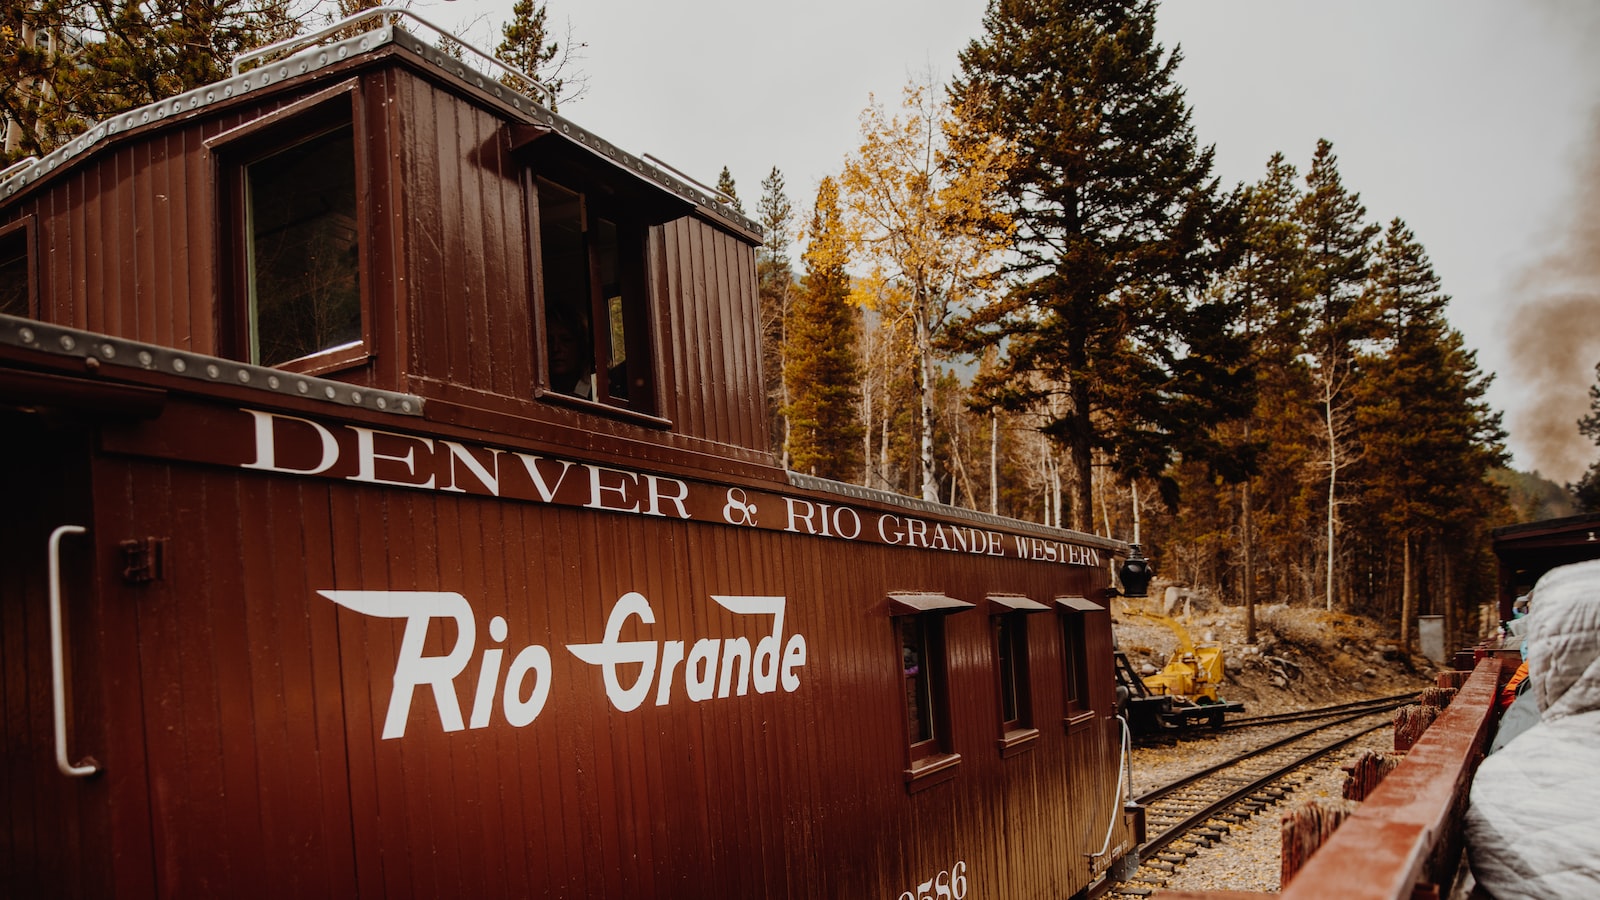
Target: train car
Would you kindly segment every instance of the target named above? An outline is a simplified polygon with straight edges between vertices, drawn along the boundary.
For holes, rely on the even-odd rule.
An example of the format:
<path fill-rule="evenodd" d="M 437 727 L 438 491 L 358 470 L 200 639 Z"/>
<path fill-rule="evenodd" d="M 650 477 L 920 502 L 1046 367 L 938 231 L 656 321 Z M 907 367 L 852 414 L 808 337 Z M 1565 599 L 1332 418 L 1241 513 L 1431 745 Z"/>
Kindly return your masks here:
<path fill-rule="evenodd" d="M 760 367 L 755 224 L 702 188 L 559 117 L 464 49 L 440 50 L 422 21 L 384 10 L 246 61 L 229 79 L 102 122 L 64 148 L 0 176 L 0 462 L 6 479 L 0 565 L 0 893 L 68 897 L 1055 898 L 1084 894 L 1133 848 L 1135 820 L 1125 810 L 1106 592 L 1123 543 L 786 473 L 770 447 Z"/>

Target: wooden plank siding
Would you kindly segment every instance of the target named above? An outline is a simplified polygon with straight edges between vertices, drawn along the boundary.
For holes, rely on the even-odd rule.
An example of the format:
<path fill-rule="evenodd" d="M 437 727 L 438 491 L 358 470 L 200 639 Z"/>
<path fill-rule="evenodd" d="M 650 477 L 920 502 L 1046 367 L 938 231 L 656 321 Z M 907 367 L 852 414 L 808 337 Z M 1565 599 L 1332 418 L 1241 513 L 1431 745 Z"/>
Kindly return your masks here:
<path fill-rule="evenodd" d="M 1041 736 L 1027 752 L 1001 758 L 991 619 L 979 608 L 947 617 L 952 747 L 963 759 L 953 780 L 911 793 L 904 778 L 908 750 L 896 633 L 886 607 L 889 592 L 915 588 L 975 599 L 996 590 L 1042 597 L 1088 590 L 1094 572 L 884 546 L 853 546 L 846 560 L 824 539 L 593 511 L 231 471 L 221 468 L 110 456 L 95 461 L 94 555 L 111 560 L 124 534 L 170 535 L 166 578 L 145 586 L 104 579 L 99 605 L 80 601 L 73 614 L 91 622 L 105 609 L 125 610 L 129 628 L 98 633 L 82 655 L 94 660 L 104 724 L 74 734 L 107 767 L 89 789 L 124 793 L 149 785 L 148 825 L 107 828 L 100 851 L 155 861 L 154 894 L 205 895 L 243 884 L 291 896 L 418 895 L 892 897 L 963 860 L 975 895 L 1027 897 L 1088 882 L 1086 854 L 1103 836 L 1116 774 L 1099 708 L 1091 726 L 1067 733 L 1056 613 L 1037 614 L 1030 629 L 1030 680 Z M 473 657 L 453 686 L 464 718 L 471 716 L 483 650 L 545 644 L 554 664 L 550 701 L 533 725 L 511 728 L 496 709 L 491 727 L 445 733 L 431 691 L 417 690 L 403 739 L 381 739 L 404 623 L 339 609 L 317 590 L 456 590 L 471 602 L 478 631 Z M 787 596 L 784 632 L 807 638 L 800 690 L 691 702 L 684 693 L 689 663 L 678 665 L 666 706 L 655 706 L 656 686 L 633 713 L 612 710 L 596 668 L 579 663 L 563 645 L 599 641 L 612 605 L 631 590 L 648 597 L 656 623 L 629 625 L 624 640 L 684 641 L 745 635 L 754 649 L 770 621 L 734 615 L 709 600 L 714 594 Z M 434 623 L 424 653 L 442 657 L 455 643 L 454 628 Z M 1104 699 L 1110 665 L 1093 665 L 1093 694 Z M 7 600 L 6 647 L 14 646 L 18 604 Z M 492 615 L 506 619 L 506 641 L 487 636 Z M 120 886 L 104 895 L 142 896 L 145 888 Z"/>

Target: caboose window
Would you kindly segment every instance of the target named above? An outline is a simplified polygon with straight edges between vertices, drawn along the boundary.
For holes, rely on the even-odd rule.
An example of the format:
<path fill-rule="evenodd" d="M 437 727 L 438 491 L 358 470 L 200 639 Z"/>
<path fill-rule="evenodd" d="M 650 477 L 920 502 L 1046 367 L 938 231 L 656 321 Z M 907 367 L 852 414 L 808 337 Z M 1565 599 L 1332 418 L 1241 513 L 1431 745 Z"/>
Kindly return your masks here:
<path fill-rule="evenodd" d="M 906 593 L 889 594 L 889 606 L 894 626 L 901 673 L 909 754 L 906 779 L 909 790 L 915 791 L 953 777 L 961 758 L 953 749 L 946 649 L 946 619 L 949 614 L 972 608 L 974 604 L 936 593 Z"/>
<path fill-rule="evenodd" d="M 1084 606 L 1096 609 L 1100 608 L 1079 598 L 1063 598 L 1057 601 L 1063 606 L 1059 618 L 1062 640 L 1065 701 L 1067 717 L 1071 718 L 1092 711 L 1089 693 L 1086 637 L 1087 624 Z"/>
<path fill-rule="evenodd" d="M 607 209 L 584 193 L 545 178 L 536 178 L 541 296 L 543 308 L 546 388 L 549 392 L 648 413 L 652 411 L 652 387 L 648 348 L 649 322 L 644 269 L 644 228 L 630 222 L 621 210 Z"/>
<path fill-rule="evenodd" d="M 347 124 L 245 165 L 244 188 L 249 361 L 270 367 L 361 342 L 363 335 L 354 142 L 353 128 Z"/>
<path fill-rule="evenodd" d="M 997 661 L 1000 676 L 1002 726 L 1005 731 L 1017 730 L 1028 727 L 1027 702 L 1027 617 L 1021 613 L 1010 613 L 996 617 Z"/>
<path fill-rule="evenodd" d="M 0 313 L 25 317 L 30 316 L 31 278 L 28 233 L 25 223 L 0 229 Z"/>
<path fill-rule="evenodd" d="M 936 642 L 930 639 L 929 630 L 940 622 L 934 616 L 907 616 L 899 620 L 903 676 L 908 720 L 908 730 L 914 758 L 926 755 L 928 750 L 935 749 L 936 732 L 934 710 L 933 673 L 943 662 L 935 655 L 940 648 Z"/>
<path fill-rule="evenodd" d="M 1002 756 L 1009 756 L 1026 749 L 1041 733 L 1034 727 L 1030 675 L 1030 645 L 1028 621 L 1030 614 L 1046 611 L 1051 607 L 1022 595 L 994 593 L 988 596 L 999 696 L 1000 718 L 999 748 Z"/>

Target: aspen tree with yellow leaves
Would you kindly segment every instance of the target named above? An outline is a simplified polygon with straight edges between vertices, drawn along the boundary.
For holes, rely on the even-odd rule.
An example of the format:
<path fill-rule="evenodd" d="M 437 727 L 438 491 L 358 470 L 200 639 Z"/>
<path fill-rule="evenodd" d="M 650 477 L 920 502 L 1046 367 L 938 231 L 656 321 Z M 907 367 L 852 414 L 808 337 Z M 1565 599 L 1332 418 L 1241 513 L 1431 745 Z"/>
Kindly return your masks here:
<path fill-rule="evenodd" d="M 1001 254 L 1010 238 L 1009 223 L 993 201 L 1011 157 L 1005 143 L 997 139 L 970 139 L 962 142 L 961 158 L 956 158 L 949 136 L 957 121 L 929 77 L 905 85 L 899 110 L 890 114 L 875 98 L 861 114 L 862 145 L 847 161 L 840 181 L 848 239 L 855 256 L 870 267 L 856 298 L 892 324 L 906 323 L 915 360 L 919 401 L 920 489 L 922 500 L 939 501 L 938 477 L 935 471 L 934 395 L 940 340 L 947 325 L 968 306 L 983 299 L 993 287 Z"/>

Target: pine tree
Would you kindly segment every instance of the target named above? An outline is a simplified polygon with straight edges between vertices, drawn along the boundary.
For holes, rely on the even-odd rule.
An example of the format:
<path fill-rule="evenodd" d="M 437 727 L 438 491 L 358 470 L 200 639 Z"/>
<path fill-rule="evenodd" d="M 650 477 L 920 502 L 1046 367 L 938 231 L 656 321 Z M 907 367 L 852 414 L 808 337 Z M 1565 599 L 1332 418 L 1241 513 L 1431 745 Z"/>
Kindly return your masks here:
<path fill-rule="evenodd" d="M 0 117 L 4 119 L 6 159 L 47 153 L 93 124 L 118 112 L 146 105 L 223 78 L 237 55 L 291 35 L 305 9 L 291 0 L 105 0 L 39 0 L 7 4 L 0 17 Z"/>
<path fill-rule="evenodd" d="M 1309 305 L 1310 286 L 1304 234 L 1294 215 L 1301 198 L 1296 170 L 1279 152 L 1270 157 L 1263 180 L 1244 189 L 1241 196 L 1240 258 L 1224 282 L 1243 304 L 1243 329 L 1250 346 L 1256 390 L 1255 409 L 1242 423 L 1241 443 L 1253 450 L 1270 447 L 1273 454 L 1260 454 L 1257 471 L 1239 484 L 1238 523 L 1242 595 L 1246 609 L 1246 641 L 1254 644 L 1258 533 L 1273 535 L 1295 534 L 1294 541 L 1265 541 L 1267 570 L 1286 570 L 1301 560 L 1288 558 L 1305 544 L 1293 523 L 1293 500 L 1305 458 L 1304 436 L 1310 432 L 1303 412 L 1309 391 L 1306 366 L 1300 361 Z"/>
<path fill-rule="evenodd" d="M 1215 327 L 1215 316 L 1194 314 L 1195 296 L 1219 266 L 1213 243 L 1225 223 L 1211 171 L 1212 151 L 1198 148 L 1181 87 L 1174 81 L 1180 54 L 1166 52 L 1155 42 L 1152 0 L 993 0 L 985 16 L 985 34 L 961 52 L 961 74 L 951 89 L 968 134 L 1006 139 L 1018 155 L 1003 186 L 1003 206 L 1015 225 L 1013 291 L 969 317 L 963 338 L 968 349 L 1003 340 L 1008 354 L 993 379 L 979 385 L 986 395 L 1013 408 L 1054 409 L 1042 428 L 1068 452 L 1073 527 L 1087 528 L 1092 510 L 1094 452 L 1101 449 L 1117 475 L 1156 479 L 1169 500 L 1175 484 L 1165 472 L 1180 437 L 1219 419 L 1218 398 L 1200 379 L 1173 377 L 1199 327 Z M 1187 396 L 1170 389 L 1180 379 Z"/>
<path fill-rule="evenodd" d="M 1381 228 L 1365 221 L 1366 212 L 1357 195 L 1344 189 L 1330 141 L 1319 140 L 1307 178 L 1308 189 L 1297 209 L 1297 218 L 1305 235 L 1312 302 L 1312 317 L 1308 339 L 1317 404 L 1320 411 L 1323 446 L 1322 466 L 1327 474 L 1325 517 L 1325 604 L 1330 612 L 1335 606 L 1338 564 L 1339 508 L 1343 502 L 1339 489 L 1340 473 L 1353 461 L 1352 420 L 1349 392 L 1355 380 L 1356 345 L 1370 334 L 1371 317 L 1362 300 L 1373 239 Z"/>
<path fill-rule="evenodd" d="M 1576 484 L 1569 485 L 1568 489 L 1581 512 L 1600 512 L 1600 459 L 1596 459 Z M 1600 447 L 1600 364 L 1596 364 L 1596 384 L 1589 388 L 1590 405 L 1588 414 L 1578 421 L 1579 432 Z"/>
<path fill-rule="evenodd" d="M 791 464 L 786 454 L 790 430 L 786 410 L 789 403 L 784 365 L 791 301 L 795 293 L 794 276 L 789 257 L 790 236 L 794 225 L 793 209 L 787 195 L 783 176 L 778 168 L 774 167 L 762 182 L 762 193 L 758 207 L 759 219 L 765 233 L 764 242 L 757 252 L 757 272 L 761 317 L 764 378 L 771 417 L 771 438 L 774 447 L 781 448 L 785 466 Z"/>
<path fill-rule="evenodd" d="M 739 212 L 745 212 L 738 196 L 735 181 L 728 166 L 723 166 L 716 187 L 718 191 L 730 198 L 732 207 Z"/>
<path fill-rule="evenodd" d="M 502 40 L 495 50 L 495 56 L 510 66 L 533 77 L 551 93 L 550 109 L 555 110 L 560 103 L 580 99 L 586 89 L 586 77 L 575 68 L 575 51 L 586 45 L 574 43 L 569 29 L 565 42 L 554 39 L 548 24 L 548 4 L 534 0 L 516 0 L 512 7 L 511 18 L 501 26 Z M 508 74 L 503 80 L 510 83 L 516 80 Z"/>
<path fill-rule="evenodd" d="M 836 181 L 825 177 L 819 186 L 803 259 L 806 273 L 803 286 L 791 309 L 784 368 L 790 402 L 785 411 L 791 425 L 787 453 L 794 470 L 838 480 L 850 480 L 859 471 L 862 427 L 857 416 L 860 371 L 856 350 L 857 313 L 849 302 L 851 287 L 846 267 L 849 262 Z"/>
<path fill-rule="evenodd" d="M 1489 410 L 1484 398 L 1489 380 L 1478 371 L 1474 355 L 1444 317 L 1447 301 L 1426 254 L 1412 233 L 1398 217 L 1390 223 L 1373 268 L 1368 299 L 1372 310 L 1374 344 L 1362 355 L 1362 378 L 1354 395 L 1364 455 L 1352 471 L 1359 476 L 1364 502 L 1361 513 L 1382 529 L 1375 547 L 1400 547 L 1400 642 L 1409 649 L 1416 606 L 1416 565 L 1423 548 L 1432 544 L 1441 561 L 1452 553 L 1440 540 L 1455 527 L 1487 517 L 1497 493 L 1486 491 L 1488 471 L 1505 462 L 1500 415 Z"/>

